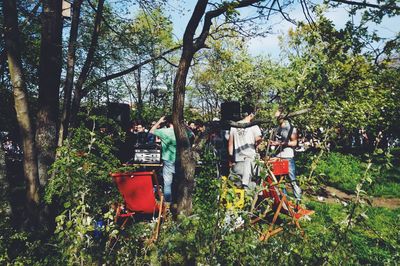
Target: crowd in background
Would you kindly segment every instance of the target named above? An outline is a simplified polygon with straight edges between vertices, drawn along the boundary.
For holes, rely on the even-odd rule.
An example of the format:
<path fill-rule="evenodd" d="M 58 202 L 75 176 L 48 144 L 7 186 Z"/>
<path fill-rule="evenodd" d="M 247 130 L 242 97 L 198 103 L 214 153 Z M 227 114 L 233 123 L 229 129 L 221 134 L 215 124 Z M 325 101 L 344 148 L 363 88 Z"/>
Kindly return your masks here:
<path fill-rule="evenodd" d="M 214 125 L 219 122 L 216 117 L 214 121 L 206 123 L 200 120 L 190 120 L 186 124 L 189 134 L 191 144 L 194 145 L 196 139 L 204 139 L 210 143 L 215 148 L 218 159 L 223 160 L 227 157 L 224 142 L 229 136 L 229 130 L 224 130 Z M 149 132 L 151 127 L 157 122 L 146 123 L 140 120 L 131 121 L 131 125 L 126 135 L 126 142 L 131 147 L 139 147 L 145 145 L 160 144 L 160 139 Z M 372 137 L 363 127 L 343 138 L 339 137 L 336 141 L 327 143 L 327 148 L 333 148 L 332 145 L 345 147 L 348 149 L 358 149 L 367 150 L 376 143 L 376 137 Z M 296 147 L 296 152 L 303 152 L 309 150 L 318 149 L 322 147 L 324 129 L 320 128 L 314 132 L 310 132 L 303 130 L 299 130 L 298 147 Z M 16 134 L 2 131 L 0 134 L 1 148 L 5 151 L 6 157 L 15 160 L 19 160 L 23 152 Z M 400 139 L 393 136 L 382 137 L 380 141 L 382 148 L 392 148 L 400 145 Z M 263 132 L 263 135 L 267 135 L 269 130 L 261 128 Z M 206 130 L 208 135 L 205 138 Z"/>

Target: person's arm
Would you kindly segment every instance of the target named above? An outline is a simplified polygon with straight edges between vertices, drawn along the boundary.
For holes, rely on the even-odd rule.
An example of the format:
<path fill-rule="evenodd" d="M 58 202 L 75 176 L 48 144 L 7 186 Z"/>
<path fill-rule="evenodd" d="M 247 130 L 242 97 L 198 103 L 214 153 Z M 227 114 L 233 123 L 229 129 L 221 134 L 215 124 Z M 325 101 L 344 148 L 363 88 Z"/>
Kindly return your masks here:
<path fill-rule="evenodd" d="M 286 147 L 296 147 L 298 142 L 298 137 L 296 128 L 294 128 L 292 133 L 288 141 L 270 141 L 270 145 L 275 146 L 282 146 L 283 148 Z"/>
<path fill-rule="evenodd" d="M 290 137 L 289 141 L 286 144 L 286 146 L 291 147 L 296 147 L 298 143 L 298 137 L 297 130 L 294 128 L 291 136 Z"/>
<path fill-rule="evenodd" d="M 150 133 L 154 134 L 155 130 L 158 129 L 161 123 L 165 122 L 165 116 L 162 116 L 158 121 L 157 123 L 153 125 L 154 126 L 150 129 Z"/>
<path fill-rule="evenodd" d="M 255 136 L 255 144 L 256 148 L 261 142 L 262 140 L 262 134 L 261 130 L 257 125 L 254 132 Z"/>
<path fill-rule="evenodd" d="M 229 156 L 233 156 L 233 149 L 234 151 L 233 146 L 233 136 L 230 136 L 228 142 L 228 152 Z"/>
<path fill-rule="evenodd" d="M 233 160 L 234 144 L 233 135 L 231 131 L 229 136 L 228 143 L 228 155 L 229 165 L 232 165 L 234 160 Z"/>

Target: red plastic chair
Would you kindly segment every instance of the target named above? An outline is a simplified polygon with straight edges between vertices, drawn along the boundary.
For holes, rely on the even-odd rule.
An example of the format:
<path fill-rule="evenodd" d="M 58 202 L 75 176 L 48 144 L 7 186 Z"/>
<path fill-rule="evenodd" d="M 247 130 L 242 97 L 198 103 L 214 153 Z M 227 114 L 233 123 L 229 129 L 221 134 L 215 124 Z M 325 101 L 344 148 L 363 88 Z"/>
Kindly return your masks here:
<path fill-rule="evenodd" d="M 124 200 L 124 206 L 119 204 L 116 210 L 116 215 L 115 219 L 116 223 L 120 218 L 124 219 L 121 226 L 123 229 L 129 217 L 132 217 L 137 214 L 154 214 L 158 213 L 158 219 L 154 234 L 154 239 L 158 238 L 159 229 L 162 216 L 165 208 L 164 207 L 163 196 L 159 188 L 157 177 L 154 171 L 150 172 L 136 172 L 114 173 L 111 174 Z M 156 201 L 155 192 L 158 194 L 159 199 L 159 203 Z M 155 187 L 156 191 L 154 191 Z"/>

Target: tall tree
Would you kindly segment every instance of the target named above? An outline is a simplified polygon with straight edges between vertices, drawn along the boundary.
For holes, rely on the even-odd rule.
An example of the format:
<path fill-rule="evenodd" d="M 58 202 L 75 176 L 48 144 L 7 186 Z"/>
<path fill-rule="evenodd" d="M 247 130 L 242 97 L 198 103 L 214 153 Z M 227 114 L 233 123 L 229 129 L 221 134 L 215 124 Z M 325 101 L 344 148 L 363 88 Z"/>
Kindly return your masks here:
<path fill-rule="evenodd" d="M 350 22 L 342 29 L 336 29 L 331 21 L 320 16 L 313 26 L 306 24 L 299 27 L 294 31 L 289 31 L 289 36 L 285 41 L 287 51 L 290 55 L 287 79 L 287 85 L 279 92 L 283 102 L 289 107 L 301 108 L 311 107 L 317 115 L 298 117 L 302 125 L 312 128 L 335 128 L 342 129 L 342 137 L 351 133 L 362 127 L 369 129 L 372 134 L 377 134 L 380 130 L 384 133 L 391 131 L 392 117 L 396 116 L 393 107 L 394 95 L 398 95 L 398 78 L 392 73 L 398 69 L 386 66 L 391 61 L 389 57 L 386 63 L 376 65 L 372 56 L 363 48 L 367 46 L 368 34 L 361 26 L 355 29 Z"/>
<path fill-rule="evenodd" d="M 178 176 L 178 190 L 177 197 L 178 205 L 177 212 L 190 213 L 192 208 L 192 194 L 194 187 L 195 159 L 194 152 L 191 147 L 187 134 L 183 116 L 185 97 L 186 85 L 186 81 L 190 66 L 195 53 L 201 49 L 206 47 L 205 42 L 210 33 L 210 30 L 213 20 L 223 14 L 227 14 L 228 21 L 237 9 L 254 5 L 262 10 L 265 9 L 271 9 L 275 2 L 269 3 L 265 6 L 260 4 L 262 1 L 253 0 L 233 1 L 226 1 L 221 4 L 212 4 L 213 9 L 206 12 L 209 0 L 199 0 L 196 5 L 194 10 L 185 30 L 183 38 L 183 48 L 174 83 L 173 114 L 173 119 L 174 129 L 177 141 L 177 147 L 181 170 Z M 203 26 L 198 37 L 194 37 L 197 30 L 203 19 Z"/>
<path fill-rule="evenodd" d="M 62 0 L 43 0 L 42 24 L 39 73 L 39 108 L 37 116 L 36 142 L 38 153 L 38 162 L 40 181 L 41 185 L 45 185 L 49 177 L 48 171 L 55 158 L 55 152 L 57 145 L 57 128 L 59 108 L 59 95 L 62 64 Z"/>
<path fill-rule="evenodd" d="M 26 187 L 26 209 L 32 221 L 36 220 L 38 212 L 39 198 L 39 184 L 37 158 L 35 147 L 34 137 L 28 104 L 25 81 L 23 73 L 19 35 L 17 10 L 16 5 L 16 1 L 10 0 L 3 0 L 3 6 L 5 43 L 7 54 L 8 64 L 13 87 L 15 106 L 22 142 L 22 146 L 24 151 L 23 160 L 23 164 Z"/>
<path fill-rule="evenodd" d="M 104 0 L 99 0 L 96 12 L 94 25 L 89 48 L 85 61 L 77 81 L 74 88 L 74 94 L 72 103 L 71 116 L 71 121 L 73 125 L 77 125 L 77 117 L 79 110 L 82 97 L 83 97 L 82 92 L 84 84 L 85 83 L 92 68 L 93 61 L 98 44 L 99 34 L 100 36 L 100 30 L 103 13 L 104 4 Z"/>
<path fill-rule="evenodd" d="M 68 45 L 67 58 L 67 70 L 64 88 L 64 93 L 63 106 L 60 127 L 59 133 L 58 146 L 61 146 L 64 140 L 68 134 L 68 128 L 70 113 L 71 102 L 73 85 L 75 69 L 76 53 L 77 40 L 78 34 L 78 30 L 80 15 L 81 7 L 83 0 L 74 0 L 72 7 L 72 17 L 70 33 Z"/>
<path fill-rule="evenodd" d="M 131 47 L 128 52 L 129 64 L 134 57 L 138 62 L 142 58 L 154 58 L 164 50 L 176 46 L 172 40 L 172 26 L 170 21 L 163 13 L 160 7 L 146 12 L 140 12 L 135 18 L 132 24 L 128 26 L 129 38 L 131 45 Z M 136 93 L 134 94 L 137 110 L 137 118 L 142 119 L 142 114 L 145 101 L 153 87 L 157 85 L 157 81 L 162 64 L 158 61 L 154 60 L 149 64 L 144 65 L 138 68 L 134 73 L 135 85 L 130 86 L 136 86 Z"/>

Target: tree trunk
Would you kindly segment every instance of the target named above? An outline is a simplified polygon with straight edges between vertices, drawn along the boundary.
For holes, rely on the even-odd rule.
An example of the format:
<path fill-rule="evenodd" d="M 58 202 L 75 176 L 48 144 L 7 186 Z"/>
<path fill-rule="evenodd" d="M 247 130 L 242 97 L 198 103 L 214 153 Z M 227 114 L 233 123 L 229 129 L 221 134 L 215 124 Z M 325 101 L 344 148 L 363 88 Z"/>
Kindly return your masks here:
<path fill-rule="evenodd" d="M 97 8 L 93 31 L 91 39 L 91 43 L 89 48 L 88 53 L 74 89 L 74 95 L 72 103 L 71 114 L 71 122 L 72 126 L 78 126 L 77 116 L 80 108 L 80 104 L 82 97 L 82 92 L 83 86 L 86 81 L 89 74 L 97 47 L 103 11 L 104 4 L 104 0 L 99 0 Z"/>
<path fill-rule="evenodd" d="M 62 64 L 62 0 L 45 0 L 43 4 L 41 42 L 39 74 L 39 108 L 37 118 L 36 142 L 38 153 L 38 162 L 40 183 L 43 187 L 46 184 L 49 177 L 48 171 L 55 158 L 55 153 L 57 145 L 57 128 L 59 108 L 59 93 Z"/>
<path fill-rule="evenodd" d="M 173 113 L 172 115 L 174 128 L 177 144 L 177 148 L 179 159 L 179 166 L 177 177 L 178 184 L 177 199 L 177 212 L 179 213 L 190 214 L 192 210 L 192 196 L 194 189 L 194 179 L 196 160 L 195 162 L 194 156 L 187 133 L 183 115 L 187 74 L 196 49 L 193 42 L 195 32 L 199 24 L 207 6 L 208 0 L 199 0 L 196 5 L 195 9 L 185 31 L 183 39 L 183 48 L 182 53 L 174 83 Z"/>
<path fill-rule="evenodd" d="M 174 83 L 173 115 L 174 128 L 177 144 L 177 149 L 179 157 L 179 167 L 177 177 L 178 184 L 177 199 L 177 212 L 180 213 L 190 214 L 192 210 L 192 196 L 194 188 L 194 183 L 195 165 L 196 165 L 184 121 L 183 113 L 184 105 L 185 91 L 186 79 L 191 60 L 192 60 L 192 52 L 190 51 L 184 52 L 180 61 L 176 77 Z"/>
<path fill-rule="evenodd" d="M 38 216 L 39 194 L 39 184 L 37 160 L 37 156 L 35 148 L 34 138 L 31 121 L 29 116 L 28 97 L 26 91 L 26 86 L 23 74 L 17 16 L 16 2 L 11 0 L 3 0 L 4 24 L 5 43 L 7 54 L 9 68 L 13 89 L 16 114 L 22 140 L 23 153 L 23 167 L 26 186 L 26 207 L 31 223 L 36 224 Z"/>
<path fill-rule="evenodd" d="M 73 11 L 71 25 L 70 35 L 68 47 L 67 62 L 67 68 L 66 79 L 64 89 L 64 95 L 62 115 L 60 126 L 58 144 L 59 148 L 63 144 L 63 140 L 67 137 L 68 133 L 69 120 L 71 108 L 71 100 L 74 77 L 75 62 L 76 54 L 75 55 L 77 41 L 80 13 L 81 7 L 83 0 L 75 0 L 72 5 Z"/>
<path fill-rule="evenodd" d="M 137 107 L 137 117 L 140 121 L 142 119 L 143 105 L 142 89 L 141 82 L 141 67 L 139 67 L 135 76 L 136 85 L 137 97 L 137 104 L 136 109 Z"/>
<path fill-rule="evenodd" d="M 213 18 L 217 17 L 228 11 L 231 7 L 238 8 L 249 6 L 261 0 L 248 0 L 227 2 L 213 10 L 206 13 L 206 8 L 208 4 L 208 0 L 198 0 L 192 15 L 185 30 L 183 38 L 183 48 L 182 53 L 174 83 L 173 121 L 175 133 L 177 141 L 177 147 L 181 166 L 181 170 L 178 176 L 178 191 L 177 196 L 178 212 L 187 214 L 191 212 L 192 206 L 192 193 L 194 188 L 195 160 L 194 154 L 189 141 L 184 123 L 183 111 L 184 107 L 185 92 L 186 80 L 190 64 L 196 52 L 203 48 L 207 37 L 208 37 Z M 199 25 L 203 19 L 203 27 L 199 36 L 194 41 L 194 36 Z"/>

